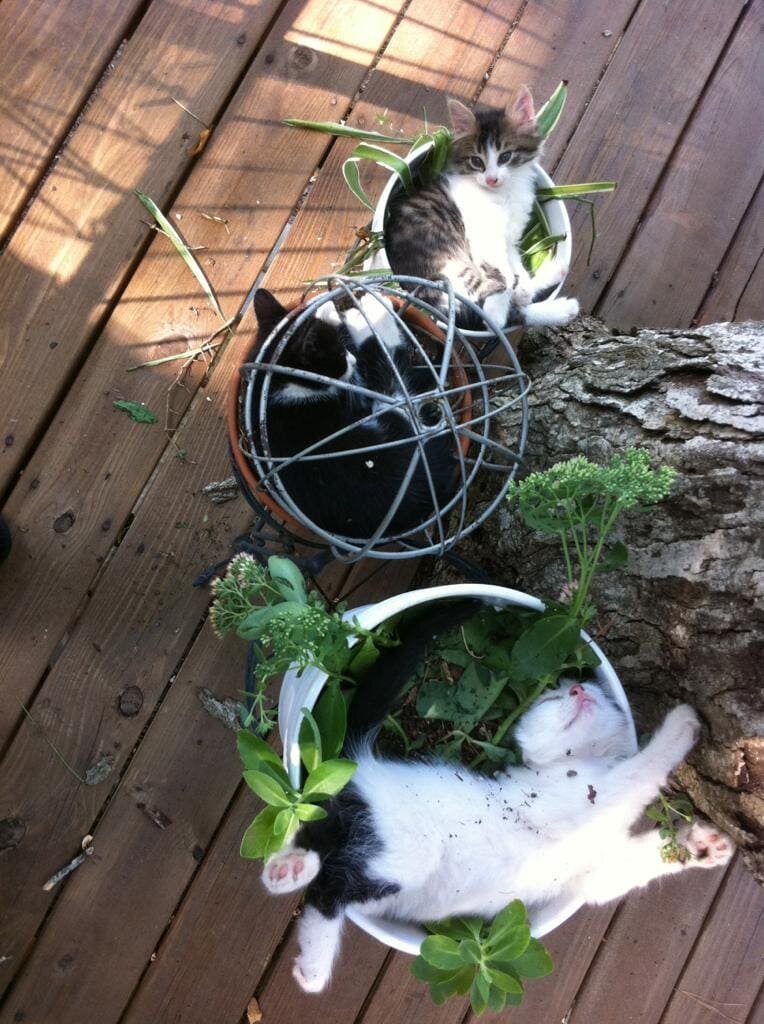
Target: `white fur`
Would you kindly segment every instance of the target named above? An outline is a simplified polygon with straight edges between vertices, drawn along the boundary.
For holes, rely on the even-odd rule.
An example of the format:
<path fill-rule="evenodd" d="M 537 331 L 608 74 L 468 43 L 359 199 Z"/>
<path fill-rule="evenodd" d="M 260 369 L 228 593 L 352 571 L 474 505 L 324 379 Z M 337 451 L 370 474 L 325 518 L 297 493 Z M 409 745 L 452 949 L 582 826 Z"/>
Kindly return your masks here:
<path fill-rule="evenodd" d="M 734 849 L 730 840 L 707 823 L 695 823 L 685 840 L 696 858 L 687 865 L 662 861 L 657 831 L 634 837 L 629 830 L 694 744 L 700 728 L 694 710 L 684 705 L 672 710 L 645 749 L 628 758 L 628 728 L 620 711 L 592 684 L 573 684 L 541 697 L 522 718 L 516 733 L 527 764 L 489 778 L 452 763 L 393 761 L 376 757 L 368 750 L 360 751 L 353 784 L 369 806 L 376 833 L 384 847 L 370 858 L 366 874 L 400 886 L 399 893 L 363 905 L 367 911 L 414 921 L 433 921 L 453 915 L 493 916 L 515 897 L 533 908 L 558 898 L 579 896 L 591 903 L 605 903 L 653 880 L 690 866 L 709 867 L 728 862 Z M 327 983 L 340 940 L 342 915 L 331 921 L 309 907 L 300 923 L 300 953 L 294 975 L 306 991 L 319 991 Z M 299 849 L 286 855 L 309 856 Z M 267 876 L 274 861 L 264 867 Z"/>
<path fill-rule="evenodd" d="M 501 271 L 507 283 L 507 291 L 490 296 L 484 302 L 484 310 L 502 327 L 506 322 L 512 302 L 523 309 L 523 320 L 529 326 L 562 326 L 574 318 L 580 309 L 576 300 L 546 300 L 568 304 L 556 306 L 545 302 L 532 303 L 533 294 L 562 282 L 567 272 L 567 265 L 558 260 L 548 260 L 532 278 L 523 265 L 519 245 L 531 215 L 535 198 L 537 164 L 532 161 L 517 167 L 498 164 L 498 154 L 493 146 L 488 146 L 486 171 L 469 175 L 452 173 L 446 176 L 446 186 L 463 219 L 467 240 L 474 264 L 478 266 L 484 262 Z M 451 282 L 456 292 L 464 289 L 455 263 L 444 267 L 442 272 Z"/>

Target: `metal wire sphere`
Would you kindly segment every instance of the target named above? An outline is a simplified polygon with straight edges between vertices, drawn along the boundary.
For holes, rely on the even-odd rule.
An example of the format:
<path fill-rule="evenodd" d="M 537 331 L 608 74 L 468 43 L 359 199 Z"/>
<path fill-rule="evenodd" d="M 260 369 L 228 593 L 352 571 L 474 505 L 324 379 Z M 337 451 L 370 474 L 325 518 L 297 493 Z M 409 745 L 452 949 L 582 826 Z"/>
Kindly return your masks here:
<path fill-rule="evenodd" d="M 443 555 L 484 522 L 499 504 L 523 454 L 527 436 L 529 384 L 503 331 L 483 310 L 466 297 L 454 293 L 450 283 L 384 274 L 365 278 L 332 278 L 336 286 L 312 299 L 299 312 L 284 319 L 259 346 L 256 359 L 243 365 L 240 371 L 244 383 L 240 393 L 240 444 L 262 487 L 286 514 L 327 545 L 337 560 L 351 562 L 361 558 L 402 559 L 426 554 Z M 326 531 L 296 504 L 280 476 L 287 467 L 356 455 L 366 455 L 406 444 L 413 448 L 407 470 L 394 498 L 371 537 L 355 537 Z M 395 397 L 360 384 L 278 364 L 291 336 L 326 303 L 342 299 L 342 307 L 359 310 L 397 381 L 400 394 Z M 310 381 L 345 389 L 378 404 L 373 411 L 292 456 L 275 456 L 270 449 L 267 418 L 268 402 L 274 374 L 299 382 Z M 389 312 L 417 358 L 416 368 L 426 368 L 432 383 L 425 391 L 410 393 L 390 353 L 364 309 L 361 300 L 368 295 L 393 299 L 400 307 Z M 358 447 L 329 451 L 321 449 L 380 415 L 379 410 L 404 412 L 411 436 Z M 439 437 L 451 437 L 456 467 L 453 492 L 446 502 L 439 501 L 427 458 L 426 444 Z M 408 488 L 421 462 L 432 499 L 432 513 L 409 528 L 392 531 L 388 528 L 404 505 Z M 439 345 L 435 359 L 406 316 L 412 308 L 425 316 Z M 460 303 L 486 326 L 477 343 L 474 331 L 464 332 L 455 325 Z M 512 409 L 515 435 L 512 449 L 496 436 L 496 417 Z M 480 501 L 471 508 L 467 497 L 480 482 Z M 430 301 L 437 292 L 446 298 L 442 308 Z"/>

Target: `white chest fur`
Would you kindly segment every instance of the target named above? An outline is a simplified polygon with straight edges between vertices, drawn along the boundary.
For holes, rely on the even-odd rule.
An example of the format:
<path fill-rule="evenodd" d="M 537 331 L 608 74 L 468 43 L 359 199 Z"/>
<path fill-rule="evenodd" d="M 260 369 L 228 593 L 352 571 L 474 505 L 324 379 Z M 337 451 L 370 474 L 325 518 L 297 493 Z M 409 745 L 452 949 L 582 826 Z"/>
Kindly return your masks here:
<path fill-rule="evenodd" d="M 463 219 L 468 243 L 475 262 L 485 261 L 503 271 L 511 265 L 532 210 L 535 196 L 536 164 L 531 162 L 511 171 L 502 186 L 493 190 L 481 185 L 468 175 L 449 175 L 446 182 L 449 194 L 458 207 Z"/>

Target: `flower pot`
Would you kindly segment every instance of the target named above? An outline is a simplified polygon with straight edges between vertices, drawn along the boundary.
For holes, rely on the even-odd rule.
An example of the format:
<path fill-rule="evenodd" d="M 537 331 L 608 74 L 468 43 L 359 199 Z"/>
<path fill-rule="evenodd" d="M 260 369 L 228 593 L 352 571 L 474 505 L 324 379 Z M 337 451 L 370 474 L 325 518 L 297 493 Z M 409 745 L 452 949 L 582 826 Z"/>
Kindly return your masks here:
<path fill-rule="evenodd" d="M 412 608 L 433 601 L 461 598 L 477 598 L 496 607 L 514 606 L 543 611 L 544 605 L 540 600 L 527 594 L 501 586 L 468 583 L 427 588 L 397 595 L 375 604 L 348 611 L 345 618 L 356 617 L 363 628 L 372 629 L 393 616 Z M 302 771 L 299 747 L 299 733 L 303 717 L 302 708 L 312 710 L 327 680 L 326 674 L 311 668 L 299 675 L 291 669 L 284 675 L 279 702 L 279 728 L 283 745 L 283 760 L 293 785 L 300 787 Z M 363 930 L 393 948 L 416 955 L 426 934 L 422 928 L 396 920 L 376 917 L 351 909 L 347 915 Z M 583 630 L 581 636 L 599 658 L 600 664 L 594 672 L 595 679 L 609 694 L 626 716 L 630 728 L 632 752 L 637 753 L 636 733 L 629 705 L 623 688 L 613 668 L 596 643 Z M 560 900 L 529 913 L 533 935 L 541 937 L 560 925 L 584 904 L 580 899 Z"/>
<path fill-rule="evenodd" d="M 563 240 L 557 244 L 557 255 L 566 265 L 570 265 L 572 253 L 572 234 L 570 221 L 564 202 L 558 199 L 545 202 L 544 209 L 552 235 L 566 235 Z M 388 203 L 394 191 L 401 187 L 398 174 L 392 173 L 381 195 L 374 212 L 371 228 L 373 232 L 384 232 Z M 384 245 L 364 263 L 364 270 L 390 268 Z M 405 157 L 405 162 L 414 170 L 425 155 L 433 146 L 433 142 L 428 142 Z M 554 186 L 553 180 L 541 167 L 537 165 L 537 188 L 550 188 Z M 463 335 L 478 340 L 492 337 L 491 332 L 463 330 Z M 564 278 L 548 297 L 553 298 L 560 294 L 564 283 Z M 521 324 L 505 328 L 505 333 L 513 332 L 521 329 Z"/>
<path fill-rule="evenodd" d="M 303 543 L 331 550 L 335 557 L 351 562 L 365 555 L 383 558 L 410 557 L 424 553 L 446 553 L 466 531 L 479 525 L 478 521 L 461 525 L 453 536 L 443 533 L 439 543 L 427 545 L 419 540 L 425 527 L 435 531 L 435 515 L 425 522 L 369 540 L 336 535 L 323 529 L 280 493 L 274 482 L 264 481 L 257 463 L 268 466 L 268 457 L 258 450 L 254 459 L 249 453 L 256 449 L 254 438 L 258 417 L 263 415 L 262 409 L 254 409 L 255 381 L 264 368 L 246 370 L 247 364 L 255 361 L 268 362 L 274 340 L 272 336 L 262 340 L 245 354 L 230 383 L 227 405 L 227 429 L 233 469 L 246 500 L 278 530 Z M 476 427 L 477 434 L 464 429 L 473 422 L 473 390 L 481 400 L 487 384 L 471 380 L 477 364 L 473 350 L 450 348 L 448 383 L 454 397 L 448 399 L 454 424 L 454 452 L 460 454 L 454 480 L 454 494 L 438 513 L 443 523 L 461 499 L 462 491 L 470 486 L 485 459 L 483 449 L 475 442 L 478 434 L 489 436 L 490 417 L 483 416 Z M 404 321 L 442 345 L 446 337 L 441 329 L 424 313 L 395 293 L 389 296 Z M 304 302 L 289 311 L 289 318 L 293 319 L 309 310 L 311 303 Z M 516 449 L 521 455 L 526 432 L 523 425 Z M 341 289 L 318 296 L 317 301 L 343 293 Z M 525 416 L 525 393 L 519 396 Z M 521 370 L 516 365 L 516 379 L 521 381 Z M 263 392 L 263 401 L 267 403 L 267 393 Z"/>

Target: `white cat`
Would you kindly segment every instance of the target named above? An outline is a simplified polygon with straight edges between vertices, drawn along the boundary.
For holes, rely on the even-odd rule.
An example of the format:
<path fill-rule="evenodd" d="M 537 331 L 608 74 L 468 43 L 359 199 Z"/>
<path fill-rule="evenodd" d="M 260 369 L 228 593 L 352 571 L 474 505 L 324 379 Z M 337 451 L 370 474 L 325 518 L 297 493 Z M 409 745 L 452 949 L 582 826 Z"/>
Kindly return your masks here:
<path fill-rule="evenodd" d="M 423 923 L 461 914 L 490 918 L 516 897 L 533 909 L 562 896 L 578 897 L 590 903 L 605 903 L 653 880 L 692 867 L 726 865 L 733 853 L 732 841 L 709 823 L 697 821 L 680 835 L 693 857 L 687 864 L 663 862 L 657 830 L 634 836 L 629 830 L 694 744 L 700 727 L 695 712 L 685 704 L 671 711 L 644 750 L 629 758 L 629 731 L 623 715 L 596 684 L 573 683 L 541 696 L 521 719 L 516 734 L 526 764 L 489 778 L 450 762 L 402 762 L 375 756 L 367 745 L 356 753 L 358 768 L 349 786 L 332 803 L 328 820 L 304 825 L 291 846 L 268 859 L 262 879 L 270 893 L 286 893 L 307 886 L 306 905 L 299 922 L 300 951 L 293 974 L 305 992 L 319 992 L 327 985 L 339 947 L 345 909 L 352 904 L 372 913 Z"/>

